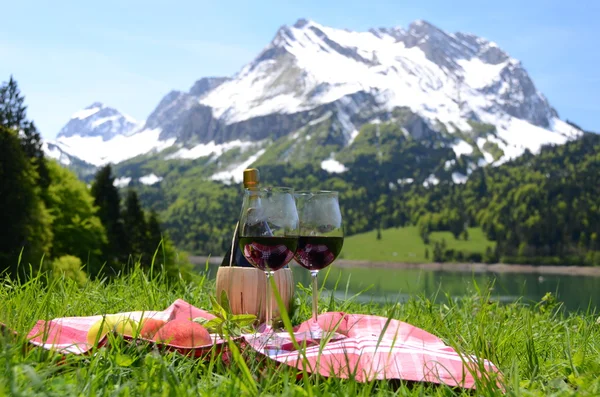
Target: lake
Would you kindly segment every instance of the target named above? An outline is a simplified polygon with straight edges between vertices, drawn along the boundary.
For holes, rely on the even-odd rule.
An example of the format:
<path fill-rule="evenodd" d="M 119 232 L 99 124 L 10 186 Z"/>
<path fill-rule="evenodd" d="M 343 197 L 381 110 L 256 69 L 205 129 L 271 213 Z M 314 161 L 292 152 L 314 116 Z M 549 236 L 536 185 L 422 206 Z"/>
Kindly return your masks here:
<path fill-rule="evenodd" d="M 559 275 L 553 274 L 472 272 L 440 270 L 408 269 L 396 269 L 380 267 L 350 267 L 346 265 L 336 267 L 334 262 L 326 278 L 327 269 L 321 271 L 319 278 L 320 287 L 324 281 L 327 291 L 332 291 L 337 283 L 336 297 L 343 299 L 349 297 L 363 291 L 356 299 L 360 301 L 387 302 L 403 302 L 413 296 L 437 297 L 437 301 L 447 300 L 446 293 L 455 298 L 476 293 L 475 285 L 484 290 L 493 283 L 491 294 L 491 299 L 503 302 L 513 302 L 519 300 L 526 304 L 534 304 L 540 301 L 547 292 L 552 292 L 568 311 L 585 311 L 589 308 L 600 307 L 600 277 L 573 275 Z M 310 273 L 296 264 L 292 265 L 295 282 L 300 282 L 306 286 L 310 285 Z M 211 263 L 209 271 L 212 278 L 216 275 L 217 265 Z M 205 268 L 200 264 L 198 268 Z"/>

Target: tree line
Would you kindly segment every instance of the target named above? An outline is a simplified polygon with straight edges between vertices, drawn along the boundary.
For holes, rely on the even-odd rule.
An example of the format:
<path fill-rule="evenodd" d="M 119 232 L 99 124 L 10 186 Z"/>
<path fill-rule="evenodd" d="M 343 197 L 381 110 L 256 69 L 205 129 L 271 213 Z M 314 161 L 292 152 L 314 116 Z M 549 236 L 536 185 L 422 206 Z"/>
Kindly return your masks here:
<path fill-rule="evenodd" d="M 88 277 L 111 276 L 127 270 L 135 265 L 148 268 L 153 264 L 157 267 L 165 265 L 171 272 L 177 271 L 177 260 L 173 244 L 162 232 L 156 213 L 143 211 L 135 191 L 129 190 L 123 201 L 115 185 L 110 165 L 98 170 L 90 188 L 70 171 L 60 166 L 56 161 L 46 158 L 42 146 L 42 139 L 33 121 L 28 120 L 24 99 L 13 77 L 0 85 L 0 209 L 0 273 L 15 277 L 26 277 L 34 272 L 43 271 L 55 276 L 65 275 L 81 283 Z"/>
<path fill-rule="evenodd" d="M 364 125 L 350 152 L 339 155 L 349 169 L 341 174 L 329 174 L 313 162 L 276 164 L 260 164 L 261 177 L 266 184 L 288 186 L 298 189 L 317 189 L 338 190 L 348 235 L 393 227 L 416 225 L 424 242 L 430 245 L 431 259 L 437 261 L 463 261 L 571 265 L 600 265 L 600 255 L 600 136 L 591 132 L 565 144 L 544 146 L 537 155 L 528 152 L 499 166 L 478 167 L 469 171 L 469 164 L 478 160 L 468 155 L 456 156 L 451 148 L 406 136 L 397 124 L 381 123 L 376 137 L 374 126 Z M 177 245 L 192 252 L 218 254 L 225 252 L 240 208 L 240 188 L 198 179 L 198 170 L 172 164 L 160 186 L 143 188 L 142 198 L 146 205 L 153 206 L 167 214 L 165 225 L 172 235 Z M 467 227 L 481 227 L 488 239 L 497 243 L 481 252 L 452 251 L 442 242 L 429 241 L 430 233 L 437 231 L 449 231 L 458 239 L 469 240 Z M 465 184 L 453 183 L 450 173 L 444 169 L 448 161 L 454 161 L 469 177 Z M 440 179 L 438 184 L 423 184 L 427 177 L 433 173 Z M 379 141 L 381 150 L 377 150 L 371 141 Z"/>

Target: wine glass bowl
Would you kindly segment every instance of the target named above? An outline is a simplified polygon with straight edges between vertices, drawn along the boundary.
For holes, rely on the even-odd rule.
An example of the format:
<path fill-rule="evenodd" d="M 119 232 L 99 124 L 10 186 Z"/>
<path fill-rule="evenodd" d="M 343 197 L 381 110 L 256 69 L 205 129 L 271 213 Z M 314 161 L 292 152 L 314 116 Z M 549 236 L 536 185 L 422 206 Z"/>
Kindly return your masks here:
<path fill-rule="evenodd" d="M 338 191 L 315 191 L 313 192 L 296 192 L 295 196 L 299 217 L 299 233 L 297 247 L 295 253 L 295 259 L 297 263 L 311 272 L 313 295 L 313 318 L 311 324 L 311 334 L 313 338 L 321 338 L 323 333 L 318 324 L 317 318 L 318 312 L 318 287 L 317 282 L 318 272 L 331 264 L 339 255 L 342 249 L 344 236 L 342 218 L 339 203 Z"/>
<path fill-rule="evenodd" d="M 299 221 L 292 188 L 273 187 L 271 188 L 249 188 L 245 190 L 240 220 L 239 244 L 241 252 L 251 265 L 265 272 L 267 279 L 265 329 L 268 333 L 271 329 L 271 302 L 270 279 L 276 270 L 281 269 L 291 261 L 297 248 Z"/>

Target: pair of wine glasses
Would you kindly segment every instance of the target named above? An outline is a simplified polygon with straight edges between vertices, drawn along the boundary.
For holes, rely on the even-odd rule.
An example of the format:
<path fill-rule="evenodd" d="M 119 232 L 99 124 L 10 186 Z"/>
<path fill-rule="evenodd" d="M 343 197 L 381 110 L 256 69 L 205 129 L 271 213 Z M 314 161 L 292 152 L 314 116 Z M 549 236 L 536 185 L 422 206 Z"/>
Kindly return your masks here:
<path fill-rule="evenodd" d="M 311 338 L 322 338 L 323 332 L 317 322 L 318 308 L 318 293 L 317 280 L 318 272 L 331 264 L 338 256 L 342 248 L 344 238 L 341 213 L 339 205 L 338 193 L 334 191 L 295 191 L 288 187 L 245 189 L 240 222 L 240 249 L 246 259 L 255 267 L 265 272 L 267 278 L 265 327 L 265 332 L 272 332 L 271 278 L 275 271 L 285 267 L 294 257 L 297 263 L 311 272 L 313 297 L 312 309 L 313 313 L 310 329 Z"/>

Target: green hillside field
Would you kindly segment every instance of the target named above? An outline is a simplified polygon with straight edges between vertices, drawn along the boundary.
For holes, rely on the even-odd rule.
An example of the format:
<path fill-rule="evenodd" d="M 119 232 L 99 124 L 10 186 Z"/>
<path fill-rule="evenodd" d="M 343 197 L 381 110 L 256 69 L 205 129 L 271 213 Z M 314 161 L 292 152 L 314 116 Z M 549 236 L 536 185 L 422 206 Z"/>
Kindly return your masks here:
<path fill-rule="evenodd" d="M 433 261 L 433 245 L 435 241 L 446 241 L 447 248 L 466 252 L 479 253 L 483 254 L 487 247 L 495 248 L 495 242 L 488 240 L 480 228 L 468 228 L 468 240 L 458 240 L 449 232 L 432 232 L 430 236 L 431 242 L 427 246 L 420 237 L 416 226 L 386 229 L 381 231 L 381 239 L 377 240 L 377 231 L 372 231 L 347 237 L 344 242 L 341 258 L 352 260 L 367 260 L 379 262 L 416 263 L 427 263 Z M 429 250 L 429 258 L 425 257 L 426 250 Z"/>

